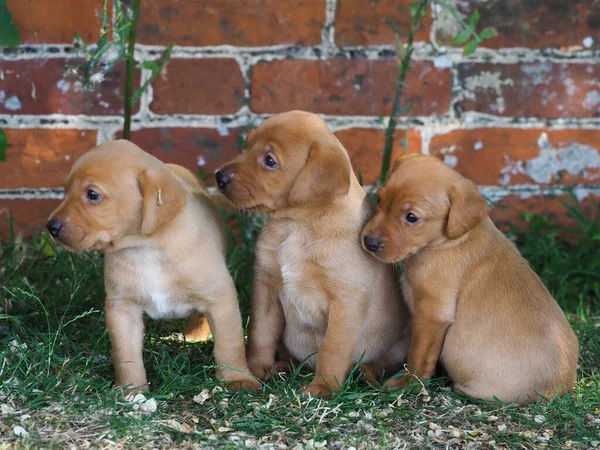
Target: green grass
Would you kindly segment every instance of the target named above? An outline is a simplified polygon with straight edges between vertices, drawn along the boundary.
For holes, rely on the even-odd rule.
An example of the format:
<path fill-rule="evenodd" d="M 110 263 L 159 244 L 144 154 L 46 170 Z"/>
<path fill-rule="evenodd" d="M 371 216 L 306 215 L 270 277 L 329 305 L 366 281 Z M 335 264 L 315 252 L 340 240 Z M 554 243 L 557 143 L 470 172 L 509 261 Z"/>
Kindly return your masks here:
<path fill-rule="evenodd" d="M 109 341 L 104 328 L 102 260 L 101 254 L 75 255 L 54 248 L 44 236 L 26 243 L 16 241 L 0 247 L 0 425 L 0 447 L 42 447 L 46 448 L 83 447 L 208 447 L 311 448 L 322 446 L 329 448 L 465 448 L 592 448 L 600 444 L 600 234 L 597 218 L 585 220 L 574 206 L 569 212 L 580 219 L 575 242 L 564 238 L 566 230 L 547 223 L 543 217 L 529 217 L 529 229 L 514 236 L 519 247 L 563 307 L 581 342 L 579 380 L 574 394 L 524 407 L 495 405 L 470 399 L 450 391 L 448 381 L 440 378 L 427 384 L 426 389 L 393 393 L 362 385 L 358 376 L 353 376 L 341 393 L 330 401 L 297 397 L 297 388 L 310 380 L 310 375 L 301 371 L 267 384 L 262 393 L 230 392 L 219 389 L 213 378 L 211 344 L 191 344 L 169 337 L 183 328 L 183 321 L 149 322 L 143 354 L 157 411 L 143 414 L 111 388 L 113 380 Z M 260 217 L 244 216 L 237 223 L 229 263 L 237 284 L 243 313 L 248 315 L 254 244 L 261 225 Z M 20 426 L 28 433 L 26 437 L 15 436 Z M 193 400 L 204 389 L 205 402 Z"/>

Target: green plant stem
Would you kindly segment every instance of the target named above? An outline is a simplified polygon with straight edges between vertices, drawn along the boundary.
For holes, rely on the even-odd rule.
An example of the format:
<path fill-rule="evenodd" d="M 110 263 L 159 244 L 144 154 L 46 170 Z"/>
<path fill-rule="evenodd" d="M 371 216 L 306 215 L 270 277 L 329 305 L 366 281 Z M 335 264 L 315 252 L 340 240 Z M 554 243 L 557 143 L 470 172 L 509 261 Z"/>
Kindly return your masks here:
<path fill-rule="evenodd" d="M 131 101 L 133 94 L 134 71 L 135 67 L 135 48 L 137 28 L 139 17 L 141 0 L 134 0 L 133 11 L 131 27 L 129 31 L 127 60 L 126 71 L 125 97 L 124 114 L 124 120 L 123 135 L 124 139 L 130 139 L 131 123 L 132 110 L 133 106 Z"/>
<path fill-rule="evenodd" d="M 381 184 L 385 184 L 391 163 L 391 159 L 397 122 L 396 118 L 400 112 L 402 103 L 402 97 L 404 93 L 406 76 L 410 69 L 411 58 L 413 51 L 413 43 L 417 28 L 420 22 L 420 18 L 424 8 L 429 4 L 429 0 L 421 0 L 418 9 L 411 22 L 406 49 L 401 59 L 400 68 L 400 73 L 396 83 L 396 89 L 388 124 L 385 134 L 384 155 L 383 153 L 382 164 L 380 174 L 380 180 Z"/>

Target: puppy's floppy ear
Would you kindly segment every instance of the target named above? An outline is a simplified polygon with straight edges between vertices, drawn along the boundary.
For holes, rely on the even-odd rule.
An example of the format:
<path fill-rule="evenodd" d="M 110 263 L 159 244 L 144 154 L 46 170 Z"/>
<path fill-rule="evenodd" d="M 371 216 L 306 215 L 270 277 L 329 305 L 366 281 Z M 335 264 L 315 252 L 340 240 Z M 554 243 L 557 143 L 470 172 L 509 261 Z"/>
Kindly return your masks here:
<path fill-rule="evenodd" d="M 420 156 L 417 154 L 410 154 L 408 155 L 404 155 L 397 159 L 393 164 L 391 169 L 388 174 L 388 176 L 396 170 L 404 162 L 408 159 L 413 157 Z"/>
<path fill-rule="evenodd" d="M 141 231 L 144 236 L 151 235 L 182 211 L 186 203 L 186 191 L 179 181 L 164 167 L 151 167 L 143 170 L 139 177 L 140 190 L 143 197 L 143 214 Z"/>
<path fill-rule="evenodd" d="M 478 190 L 476 184 L 469 180 L 465 179 L 451 186 L 448 193 L 450 201 L 450 209 L 446 229 L 446 234 L 448 238 L 455 239 L 463 235 L 472 229 L 481 222 L 488 216 L 489 208 L 487 202 Z"/>
<path fill-rule="evenodd" d="M 298 176 L 289 194 L 289 202 L 291 206 L 328 203 L 336 197 L 346 194 L 349 190 L 351 173 L 352 169 L 348 158 L 334 146 L 334 142 L 328 143 L 314 142 L 310 148 L 308 160 Z"/>

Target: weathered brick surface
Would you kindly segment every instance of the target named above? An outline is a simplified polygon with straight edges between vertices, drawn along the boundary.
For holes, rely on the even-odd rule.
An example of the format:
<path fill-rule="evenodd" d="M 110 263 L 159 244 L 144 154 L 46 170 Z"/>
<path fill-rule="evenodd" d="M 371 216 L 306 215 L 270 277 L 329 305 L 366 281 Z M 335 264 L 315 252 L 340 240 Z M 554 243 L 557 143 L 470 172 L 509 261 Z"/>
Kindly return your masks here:
<path fill-rule="evenodd" d="M 597 0 L 497 0 L 484 1 L 478 0 L 461 0 L 450 2 L 458 6 L 459 10 L 465 17 L 469 17 L 477 8 L 481 18 L 477 29 L 491 27 L 497 30 L 497 37 L 484 41 L 483 46 L 491 48 L 512 47 L 523 47 L 536 48 L 559 47 L 566 49 L 577 46 L 582 47 L 582 41 L 588 37 L 595 37 L 597 43 L 600 36 L 600 10 Z M 438 38 L 448 43 L 456 33 L 456 22 L 445 14 L 439 22 Z"/>
<path fill-rule="evenodd" d="M 474 111 L 503 116 L 555 118 L 572 117 L 600 117 L 600 87 L 596 84 L 600 76 L 600 64 L 576 64 L 541 62 L 517 64 L 462 64 L 458 68 L 460 89 L 458 94 L 462 99 L 459 103 L 460 108 L 467 111 Z"/>
<path fill-rule="evenodd" d="M 345 60 L 337 59 L 328 61 L 310 60 L 284 60 L 257 63 L 253 68 L 250 93 L 251 97 L 250 104 L 252 110 L 259 113 L 275 113 L 293 109 L 302 109 L 317 113 L 345 115 L 386 115 L 390 113 L 395 89 L 395 81 L 398 75 L 398 69 L 396 60 Z M 410 115 L 445 114 L 449 106 L 451 83 L 450 71 L 446 69 L 436 69 L 430 61 L 415 61 L 412 72 L 408 75 L 405 101 L 413 105 Z"/>
<path fill-rule="evenodd" d="M 49 216 L 56 208 L 59 204 L 61 200 L 27 200 L 23 199 L 7 200 L 0 199 L 0 240 L 5 240 L 10 238 L 11 226 L 11 216 L 12 220 L 13 230 L 16 236 L 20 236 L 27 238 L 39 234 L 41 230 L 45 229 L 45 225 Z"/>
<path fill-rule="evenodd" d="M 337 2 L 335 40 L 338 45 L 346 46 L 394 44 L 394 33 L 398 35 L 405 43 L 410 24 L 410 17 L 408 8 L 412 0 L 345 0 Z M 424 26 L 420 27 L 415 37 L 417 41 L 428 40 L 431 23 L 430 15 L 424 22 Z"/>
<path fill-rule="evenodd" d="M 84 90 L 76 88 L 75 77 L 66 74 L 67 64 L 73 64 L 73 60 L 58 59 L 32 59 L 13 61 L 2 61 L 0 67 L 3 77 L 0 83 L 0 114 L 49 114 L 53 113 L 72 114 L 121 115 L 123 111 L 124 65 L 118 65 L 100 85 L 94 90 Z M 136 86 L 139 86 L 139 71 L 136 70 Z"/>
<path fill-rule="evenodd" d="M 38 129 L 5 129 L 8 143 L 6 162 L 0 162 L 0 189 L 33 188 L 55 188 L 62 187 L 65 178 L 75 160 L 82 154 L 96 145 L 97 134 L 96 130 Z"/>
<path fill-rule="evenodd" d="M 513 195 L 504 198 L 494 204 L 490 211 L 490 216 L 495 223 L 504 231 L 510 231 L 513 227 L 524 229 L 528 226 L 525 216 L 526 213 L 542 214 L 550 224 L 571 227 L 574 229 L 580 229 L 575 219 L 568 214 L 568 210 L 562 202 L 572 205 L 573 201 L 568 195 L 561 195 L 557 196 L 553 195 Z M 582 209 L 583 215 L 587 220 L 591 220 L 597 217 L 600 206 L 600 196 L 591 193 L 580 199 L 579 203 Z"/>
<path fill-rule="evenodd" d="M 349 153 L 353 167 L 357 176 L 362 175 L 363 185 L 370 185 L 378 179 L 380 172 L 385 138 L 383 130 L 373 129 L 369 129 L 354 128 L 339 131 L 334 133 Z M 418 131 L 412 130 L 398 129 L 396 132 L 392 156 L 392 161 L 401 156 L 404 151 L 404 147 L 400 140 L 406 140 L 408 133 L 407 153 L 421 153 L 421 137 Z"/>
<path fill-rule="evenodd" d="M 100 35 L 99 31 L 102 23 L 101 15 L 102 1 L 94 0 L 8 0 L 7 5 L 13 16 L 13 20 L 20 32 L 22 42 L 30 44 L 55 43 L 61 43 L 68 44 L 74 42 L 76 32 L 88 43 L 95 42 Z M 109 1 L 110 8 L 113 1 Z"/>
<path fill-rule="evenodd" d="M 143 149 L 165 162 L 182 165 L 197 174 L 204 172 L 207 176 L 204 182 L 208 185 L 215 185 L 213 172 L 225 162 L 239 154 L 240 150 L 240 133 L 236 130 L 228 130 L 228 134 L 224 136 L 215 129 L 197 128 L 149 128 L 132 132 L 131 140 Z"/>
<path fill-rule="evenodd" d="M 171 60 L 165 70 L 153 82 L 154 98 L 150 108 L 154 112 L 160 114 L 231 114 L 237 112 L 244 103 L 244 80 L 238 63 L 233 59 L 175 59 Z"/>
<path fill-rule="evenodd" d="M 500 128 L 478 128 L 480 129 L 459 130 L 443 135 L 434 136 L 430 145 L 430 154 L 437 156 L 464 175 L 480 185 L 563 184 L 598 184 L 600 180 L 600 130 L 579 130 L 516 129 Z"/>
<path fill-rule="evenodd" d="M 166 45 L 173 43 L 184 46 L 204 46 L 219 45 L 258 46 L 283 44 L 312 45 L 319 44 L 321 40 L 321 32 L 325 19 L 325 0 L 295 0 L 291 1 L 271 0 L 170 0 L 166 2 L 143 2 L 138 34 L 138 42 L 145 44 Z"/>

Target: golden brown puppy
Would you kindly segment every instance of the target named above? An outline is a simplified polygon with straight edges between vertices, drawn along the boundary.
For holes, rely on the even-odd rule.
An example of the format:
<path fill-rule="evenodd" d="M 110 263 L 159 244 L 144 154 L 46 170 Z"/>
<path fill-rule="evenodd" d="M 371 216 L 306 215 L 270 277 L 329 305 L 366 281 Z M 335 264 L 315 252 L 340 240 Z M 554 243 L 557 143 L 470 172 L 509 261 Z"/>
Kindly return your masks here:
<path fill-rule="evenodd" d="M 526 403 L 571 390 L 576 380 L 576 365 L 578 357 L 578 342 L 561 309 L 515 247 L 494 225 L 488 216 L 487 203 L 474 184 L 434 157 L 424 156 L 407 156 L 398 160 L 385 186 L 381 189 L 376 214 L 365 227 L 362 236 L 363 246 L 384 262 L 404 261 L 403 290 L 405 298 L 413 314 L 412 340 L 408 358 L 409 375 L 387 381 L 386 387 L 402 387 L 415 376 L 426 379 L 431 376 L 439 357 L 458 389 L 473 397 L 491 399 L 495 396 L 504 402 Z"/>
<path fill-rule="evenodd" d="M 64 201 L 50 217 L 47 228 L 56 240 L 72 251 L 105 250 L 106 321 L 111 341 L 117 387 L 146 388 L 148 383 L 142 359 L 143 327 L 143 312 L 155 319 L 191 316 L 185 335 L 194 338 L 207 338 L 210 331 L 202 313 L 206 314 L 215 342 L 214 351 L 215 363 L 232 369 L 218 369 L 217 374 L 227 386 L 234 388 L 258 389 L 261 384 L 249 374 L 246 362 L 242 327 L 235 286 L 225 263 L 226 244 L 223 224 L 205 189 L 187 169 L 174 165 L 166 165 L 128 141 L 120 140 L 103 144 L 88 152 L 75 163 L 66 181 L 66 193 Z"/>
<path fill-rule="evenodd" d="M 250 370 L 257 378 L 266 379 L 275 362 L 276 350 L 280 342 L 291 356 L 316 370 L 316 376 L 304 392 L 314 395 L 330 394 L 344 383 L 352 363 L 360 361 L 369 365 L 366 376 L 370 378 L 380 370 L 397 368 L 404 361 L 408 346 L 407 325 L 409 314 L 399 296 L 398 282 L 393 268 L 380 262 L 362 250 L 358 241 L 362 228 L 372 213 L 366 194 L 353 174 L 347 152 L 319 116 L 305 112 L 293 111 L 269 118 L 248 136 L 247 149 L 235 160 L 223 166 L 216 176 L 221 191 L 235 206 L 249 210 L 266 211 L 269 217 L 258 241 L 248 352 Z"/>

